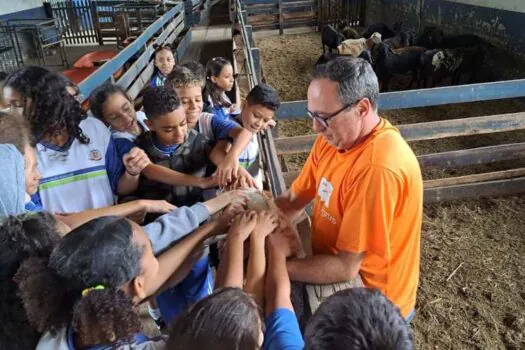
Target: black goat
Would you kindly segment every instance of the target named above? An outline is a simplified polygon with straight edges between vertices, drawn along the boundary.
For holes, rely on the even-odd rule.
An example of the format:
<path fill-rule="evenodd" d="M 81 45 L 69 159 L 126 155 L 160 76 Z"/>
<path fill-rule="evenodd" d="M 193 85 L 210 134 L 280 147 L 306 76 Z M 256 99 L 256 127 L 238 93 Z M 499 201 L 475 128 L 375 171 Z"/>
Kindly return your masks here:
<path fill-rule="evenodd" d="M 415 45 L 432 49 L 437 48 L 442 46 L 443 40 L 445 36 L 443 30 L 437 27 L 433 26 L 429 26 L 424 28 L 422 32 L 415 41 Z"/>
<path fill-rule="evenodd" d="M 327 25 L 322 28 L 322 32 L 321 33 L 322 37 L 323 53 L 326 52 L 325 47 L 328 47 L 328 52 L 332 52 L 332 49 L 337 49 L 337 48 L 341 43 L 341 42 L 345 40 L 344 36 L 336 30 L 331 26 Z"/>
<path fill-rule="evenodd" d="M 466 34 L 466 35 L 449 36 L 445 36 L 439 48 L 465 48 L 476 47 L 482 44 L 483 40 L 479 37 L 475 35 Z"/>
<path fill-rule="evenodd" d="M 381 81 L 382 91 L 388 91 L 389 87 L 389 81 L 392 75 L 412 72 L 412 79 L 408 87 L 409 89 L 416 80 L 420 64 L 420 59 L 426 48 L 414 46 L 393 50 L 383 43 L 378 43 L 378 55 L 376 67 L 376 72 L 380 81 Z"/>
<path fill-rule="evenodd" d="M 345 38 L 345 40 L 348 39 L 356 39 L 361 38 L 355 29 L 348 26 L 342 29 L 341 32 Z"/>
<path fill-rule="evenodd" d="M 393 37 L 383 40 L 383 43 L 389 47 L 393 49 L 397 49 L 410 46 L 413 46 L 415 42 L 415 36 L 413 32 L 407 31 L 402 31 L 404 32 L 400 32 Z"/>
<path fill-rule="evenodd" d="M 481 51 L 478 46 L 477 48 L 469 48 L 437 49 L 427 51 L 420 57 L 420 79 L 419 84 L 420 88 L 424 88 L 428 87 L 428 82 L 430 79 L 430 87 L 434 86 L 446 77 L 451 77 L 451 84 L 455 85 L 459 84 L 462 74 L 470 72 L 470 82 L 475 81 L 475 73 L 477 69 L 477 63 L 481 58 Z"/>
<path fill-rule="evenodd" d="M 328 52 L 321 54 L 321 55 L 316 62 L 315 65 L 316 66 L 323 64 L 325 64 L 331 60 L 341 55 L 337 54 L 339 53 L 335 53 Z M 369 63 L 372 64 L 372 60 L 371 58 L 370 51 L 366 50 L 364 50 L 359 57 L 363 59 Z"/>
<path fill-rule="evenodd" d="M 361 37 L 368 38 L 375 32 L 377 32 L 381 34 L 383 40 L 396 36 L 396 32 L 390 29 L 386 24 L 379 22 L 378 23 L 374 23 L 370 25 L 361 33 Z M 394 29 L 395 30 L 396 28 L 400 29 L 401 25 L 397 23 Z"/>

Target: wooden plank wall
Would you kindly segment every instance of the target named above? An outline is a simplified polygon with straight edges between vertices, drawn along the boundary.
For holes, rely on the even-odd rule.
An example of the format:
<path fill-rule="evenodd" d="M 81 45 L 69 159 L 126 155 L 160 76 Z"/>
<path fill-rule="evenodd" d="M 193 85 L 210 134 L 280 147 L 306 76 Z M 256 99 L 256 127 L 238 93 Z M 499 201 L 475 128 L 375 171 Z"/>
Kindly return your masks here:
<path fill-rule="evenodd" d="M 272 30 L 279 29 L 282 35 L 284 29 L 308 26 L 317 26 L 317 0 L 243 0 L 247 14 L 248 23 L 253 26 L 253 30 Z"/>

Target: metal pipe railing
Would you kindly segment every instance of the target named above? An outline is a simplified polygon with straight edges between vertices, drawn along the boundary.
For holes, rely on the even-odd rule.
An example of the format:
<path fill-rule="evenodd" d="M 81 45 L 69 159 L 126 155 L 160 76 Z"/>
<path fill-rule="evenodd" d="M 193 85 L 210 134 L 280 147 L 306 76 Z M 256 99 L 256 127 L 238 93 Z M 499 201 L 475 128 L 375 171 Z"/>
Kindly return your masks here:
<path fill-rule="evenodd" d="M 265 166 L 268 173 L 268 181 L 272 195 L 277 196 L 286 190 L 286 187 L 274 142 L 273 137 L 270 131 L 266 130 L 262 135 L 259 135 L 259 143 L 261 147 L 263 163 Z M 243 14 L 243 6 L 240 0 L 236 0 L 236 16 L 241 28 L 241 35 L 243 42 L 243 49 L 245 57 L 245 66 L 247 73 L 249 88 L 250 90 L 259 83 L 251 46 L 252 39 L 251 36 L 246 29 L 246 23 Z"/>

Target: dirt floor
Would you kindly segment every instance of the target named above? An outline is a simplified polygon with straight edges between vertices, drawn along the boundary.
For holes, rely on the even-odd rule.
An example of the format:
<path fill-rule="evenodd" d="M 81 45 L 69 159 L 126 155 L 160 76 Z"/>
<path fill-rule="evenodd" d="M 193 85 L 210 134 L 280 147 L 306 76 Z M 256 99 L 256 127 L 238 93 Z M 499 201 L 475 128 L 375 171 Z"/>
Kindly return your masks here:
<path fill-rule="evenodd" d="M 523 260 L 525 252 L 525 195 L 516 197 L 457 202 L 425 206 L 422 237 L 421 276 L 416 310 L 417 315 L 413 322 L 417 348 L 431 349 L 525 349 L 525 270 Z M 305 99 L 309 72 L 322 51 L 318 32 L 304 34 L 269 37 L 256 40 L 256 44 L 261 50 L 263 72 L 267 82 L 275 87 L 285 101 Z M 503 100 L 380 112 L 394 124 L 402 124 L 525 111 L 525 104 L 518 100 Z M 464 137 L 412 143 L 415 153 L 421 154 L 525 141 L 525 132 L 510 132 L 487 136 Z M 510 167 L 525 166 L 525 160 L 494 164 L 489 166 L 476 166 L 463 169 L 423 169 L 425 179 L 460 175 L 505 169 Z M 279 136 L 294 136 L 312 133 L 309 120 L 294 120 L 279 122 Z M 286 157 L 286 165 L 289 170 L 300 170 L 306 158 L 306 153 Z M 402 84 L 402 77 L 397 84 Z"/>

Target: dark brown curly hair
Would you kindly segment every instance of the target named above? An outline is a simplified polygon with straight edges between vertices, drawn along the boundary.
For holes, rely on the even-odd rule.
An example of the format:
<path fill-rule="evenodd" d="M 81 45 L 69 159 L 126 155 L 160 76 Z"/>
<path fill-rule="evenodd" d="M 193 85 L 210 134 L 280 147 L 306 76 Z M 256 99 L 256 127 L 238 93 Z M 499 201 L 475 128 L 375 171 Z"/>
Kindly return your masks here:
<path fill-rule="evenodd" d="M 73 230 L 61 240 L 49 258 L 35 258 L 26 260 L 20 268 L 15 278 L 19 285 L 19 292 L 30 323 L 40 332 L 50 331 L 53 335 L 62 328 L 71 325 L 78 340 L 84 345 L 98 345 L 130 340 L 141 328 L 139 316 L 134 307 L 131 299 L 119 288 L 140 274 L 140 261 L 143 250 L 134 243 L 132 226 L 126 219 L 114 217 L 103 217 L 91 221 Z M 101 285 L 105 288 L 92 290 L 83 296 L 83 290 Z"/>
<path fill-rule="evenodd" d="M 0 349 L 22 350 L 29 349 L 34 349 L 40 337 L 40 332 L 30 325 L 23 306 L 22 301 L 18 295 L 18 285 L 13 279 L 22 262 L 29 258 L 35 258 L 48 257 L 60 239 L 55 227 L 56 222 L 52 215 L 47 213 L 35 213 L 33 214 L 25 214 L 4 218 L 0 226 L 0 278 L 0 321 L 2 325 L 0 332 Z"/>
<path fill-rule="evenodd" d="M 4 87 L 11 87 L 20 93 L 25 98 L 24 115 L 30 123 L 31 131 L 35 140 L 39 142 L 45 137 L 52 137 L 66 130 L 69 136 L 76 138 L 83 144 L 88 144 L 90 141 L 88 137 L 84 135 L 79 125 L 87 116 L 86 112 L 82 110 L 80 103 L 66 89 L 71 83 L 66 77 L 58 73 L 51 72 L 44 68 L 36 66 L 27 66 L 15 72 L 8 76 L 4 83 Z"/>

